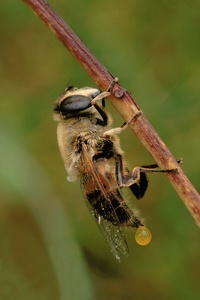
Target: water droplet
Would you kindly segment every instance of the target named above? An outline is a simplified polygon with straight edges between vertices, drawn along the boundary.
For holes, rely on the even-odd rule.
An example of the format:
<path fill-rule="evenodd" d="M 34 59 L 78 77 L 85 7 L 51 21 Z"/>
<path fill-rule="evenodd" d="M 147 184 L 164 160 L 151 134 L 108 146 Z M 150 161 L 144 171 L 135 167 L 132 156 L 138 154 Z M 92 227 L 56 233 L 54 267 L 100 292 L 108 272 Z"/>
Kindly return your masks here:
<path fill-rule="evenodd" d="M 135 239 L 138 244 L 143 246 L 149 244 L 151 242 L 152 236 L 152 235 L 149 229 L 144 226 L 139 226 L 141 227 L 137 228 L 135 235 Z"/>

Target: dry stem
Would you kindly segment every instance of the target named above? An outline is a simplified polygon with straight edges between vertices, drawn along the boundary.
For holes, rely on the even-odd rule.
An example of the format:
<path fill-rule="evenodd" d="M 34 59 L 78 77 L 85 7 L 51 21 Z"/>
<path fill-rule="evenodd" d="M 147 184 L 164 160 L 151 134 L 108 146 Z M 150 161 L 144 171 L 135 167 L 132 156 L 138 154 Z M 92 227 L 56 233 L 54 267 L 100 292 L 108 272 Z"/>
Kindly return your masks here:
<path fill-rule="evenodd" d="M 177 168 L 179 172 L 165 174 L 192 215 L 198 226 L 200 226 L 200 197 L 199 195 L 182 170 L 168 149 L 142 112 L 129 92 L 125 91 L 118 83 L 113 86 L 112 95 L 108 98 L 124 119 L 127 122 L 133 118 L 138 113 L 138 117 L 129 125 L 135 134 L 146 148 L 159 166 L 163 169 L 170 169 Z M 105 91 L 113 80 L 113 77 L 82 42 L 69 27 L 44 0 L 23 0 L 26 4 L 30 6 L 43 21 L 53 32 L 56 36 L 79 62 L 93 79 L 101 90 Z"/>

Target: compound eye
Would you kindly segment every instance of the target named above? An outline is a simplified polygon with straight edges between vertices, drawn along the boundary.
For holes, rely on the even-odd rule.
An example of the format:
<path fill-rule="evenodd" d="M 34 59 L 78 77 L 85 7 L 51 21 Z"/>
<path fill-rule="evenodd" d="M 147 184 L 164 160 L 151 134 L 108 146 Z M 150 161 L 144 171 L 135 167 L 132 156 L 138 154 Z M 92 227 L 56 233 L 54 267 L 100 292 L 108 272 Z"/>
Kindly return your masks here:
<path fill-rule="evenodd" d="M 74 96 L 67 97 L 64 101 L 63 100 L 60 106 L 60 111 L 65 114 L 66 113 L 76 113 L 86 109 L 90 107 L 91 106 L 91 102 L 90 98 L 84 96 L 78 95 Z"/>

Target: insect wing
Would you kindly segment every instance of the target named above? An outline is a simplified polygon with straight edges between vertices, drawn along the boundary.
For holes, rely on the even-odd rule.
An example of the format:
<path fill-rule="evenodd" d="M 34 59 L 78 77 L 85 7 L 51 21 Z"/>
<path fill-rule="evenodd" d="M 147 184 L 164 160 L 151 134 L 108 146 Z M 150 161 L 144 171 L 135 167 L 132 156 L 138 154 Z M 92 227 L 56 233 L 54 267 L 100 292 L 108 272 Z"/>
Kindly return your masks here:
<path fill-rule="evenodd" d="M 120 225 L 119 220 L 111 202 L 111 198 L 115 197 L 110 186 L 109 182 L 100 174 L 95 166 L 95 162 L 93 162 L 90 156 L 86 145 L 84 143 L 82 150 L 81 156 L 85 171 L 82 176 L 81 183 L 82 190 L 86 204 L 91 214 L 95 219 L 98 226 L 103 235 L 111 249 L 111 251 L 116 258 L 116 259 L 120 260 L 120 253 L 127 255 L 128 253 L 128 248 L 123 230 Z"/>

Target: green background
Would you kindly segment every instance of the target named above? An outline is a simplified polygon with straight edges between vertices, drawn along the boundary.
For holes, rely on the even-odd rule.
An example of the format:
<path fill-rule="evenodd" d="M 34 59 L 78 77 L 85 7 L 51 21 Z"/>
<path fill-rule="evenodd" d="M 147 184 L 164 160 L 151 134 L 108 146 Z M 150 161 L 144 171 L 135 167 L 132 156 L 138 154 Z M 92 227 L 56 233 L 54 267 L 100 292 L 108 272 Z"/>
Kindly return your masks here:
<path fill-rule="evenodd" d="M 37 299 L 41 300 L 68 299 L 126 300 L 133 299 L 141 300 L 150 299 L 200 299 L 200 232 L 190 215 L 164 175 L 154 174 L 149 176 L 149 188 L 144 198 L 137 202 L 129 193 L 128 198 L 140 209 L 153 236 L 151 244 L 146 247 L 138 246 L 134 240 L 134 231 L 127 231 L 127 238 L 131 254 L 119 263 L 112 256 L 102 236 L 87 210 L 78 183 L 68 183 L 56 142 L 56 124 L 52 119 L 53 103 L 69 83 L 79 87 L 95 85 L 86 73 L 34 13 L 21 1 L 7 0 L 0 3 L 0 149 L 0 300 Z M 72 28 L 113 75 L 119 77 L 121 85 L 131 92 L 141 108 L 176 158 L 184 157 L 183 169 L 198 191 L 200 184 L 199 136 L 200 128 L 199 114 L 200 108 L 200 1 L 163 0 L 159 1 L 139 0 L 106 0 L 96 1 L 52 0 L 48 2 Z M 126 153 L 126 157 L 132 167 L 153 162 L 150 156 L 129 129 L 120 136 L 122 146 Z M 124 122 L 108 103 L 107 108 L 112 114 L 115 126 L 119 126 Z"/>

